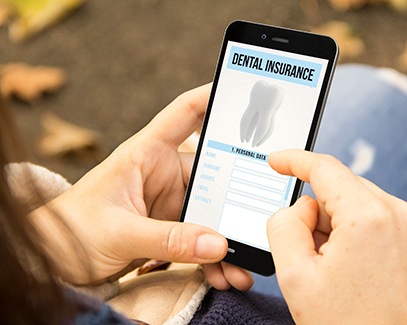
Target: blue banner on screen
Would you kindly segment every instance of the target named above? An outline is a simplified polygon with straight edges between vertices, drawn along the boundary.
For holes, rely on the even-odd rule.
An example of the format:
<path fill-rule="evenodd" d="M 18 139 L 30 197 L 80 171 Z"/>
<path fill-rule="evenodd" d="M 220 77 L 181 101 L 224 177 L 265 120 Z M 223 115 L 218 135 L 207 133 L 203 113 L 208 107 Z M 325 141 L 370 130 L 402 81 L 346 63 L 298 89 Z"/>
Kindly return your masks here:
<path fill-rule="evenodd" d="M 227 68 L 258 75 L 281 80 L 298 84 L 305 85 L 315 88 L 317 86 L 322 66 L 321 64 L 293 58 L 281 56 L 240 47 L 232 46 Z"/>

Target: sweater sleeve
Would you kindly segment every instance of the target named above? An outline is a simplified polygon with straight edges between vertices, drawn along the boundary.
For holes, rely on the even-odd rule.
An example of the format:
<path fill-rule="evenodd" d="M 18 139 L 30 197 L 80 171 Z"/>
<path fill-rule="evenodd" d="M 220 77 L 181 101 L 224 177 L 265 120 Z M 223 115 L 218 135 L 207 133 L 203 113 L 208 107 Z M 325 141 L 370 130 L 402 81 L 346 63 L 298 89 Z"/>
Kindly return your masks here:
<path fill-rule="evenodd" d="M 295 325 L 287 306 L 283 298 L 272 296 L 268 296 L 252 292 L 241 292 L 232 288 L 227 291 L 218 291 L 212 288 L 205 297 L 200 307 L 189 324 L 194 325 L 201 324 L 215 324 L 220 325 L 235 324 L 256 325 L 254 324 L 285 325 Z"/>

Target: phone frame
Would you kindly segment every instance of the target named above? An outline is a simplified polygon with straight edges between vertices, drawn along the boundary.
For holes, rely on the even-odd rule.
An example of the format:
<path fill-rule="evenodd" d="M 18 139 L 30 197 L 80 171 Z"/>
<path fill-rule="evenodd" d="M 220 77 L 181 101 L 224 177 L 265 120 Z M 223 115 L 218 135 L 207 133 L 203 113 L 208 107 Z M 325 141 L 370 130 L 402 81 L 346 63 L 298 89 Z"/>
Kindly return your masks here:
<path fill-rule="evenodd" d="M 312 151 L 315 141 L 332 77 L 337 60 L 339 50 L 335 41 L 330 37 L 297 30 L 243 21 L 234 21 L 226 28 L 219 56 L 212 87 L 198 145 L 189 183 L 186 192 L 180 220 L 184 222 L 187 208 L 201 153 L 209 119 L 220 75 L 225 57 L 226 48 L 229 41 L 251 45 L 314 57 L 328 60 L 325 76 L 323 80 L 306 145 L 305 150 Z M 223 261 L 230 263 L 262 275 L 268 276 L 275 273 L 273 258 L 270 252 L 226 238 L 228 242 L 228 252 Z M 290 206 L 297 200 L 302 190 L 303 182 L 297 179 L 295 185 Z"/>

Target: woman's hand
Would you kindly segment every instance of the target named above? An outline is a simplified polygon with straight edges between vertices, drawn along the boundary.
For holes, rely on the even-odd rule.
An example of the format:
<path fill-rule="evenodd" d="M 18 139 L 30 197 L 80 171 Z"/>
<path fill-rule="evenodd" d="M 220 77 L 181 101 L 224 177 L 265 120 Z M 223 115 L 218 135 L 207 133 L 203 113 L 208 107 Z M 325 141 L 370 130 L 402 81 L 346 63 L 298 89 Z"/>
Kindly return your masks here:
<path fill-rule="evenodd" d="M 310 183 L 316 196 L 316 200 L 306 196 L 299 199 L 292 207 L 281 210 L 271 217 L 268 223 L 268 233 L 271 250 L 275 261 L 277 278 L 296 324 L 407 324 L 407 203 L 386 193 L 368 181 L 355 175 L 337 160 L 332 157 L 296 150 L 272 153 L 269 158 L 270 167 L 283 174 L 295 176 Z"/>
<path fill-rule="evenodd" d="M 193 155 L 177 152 L 179 145 L 194 131 L 201 125 L 209 96 L 210 84 L 187 92 L 180 96 L 161 112 L 142 130 L 121 145 L 103 162 L 88 173 L 69 190 L 35 213 L 41 229 L 47 229 L 51 227 L 55 230 L 43 232 L 49 242 L 46 246 L 56 261 L 60 272 L 66 280 L 78 284 L 99 281 L 111 277 L 115 278 L 139 265 L 142 259 L 151 258 L 180 262 L 199 263 L 218 263 L 227 253 L 227 243 L 224 237 L 212 230 L 201 226 L 177 222 L 180 216 L 182 204 L 193 161 Z M 208 278 L 216 288 L 226 289 L 231 285 L 241 289 L 248 289 L 252 284 L 251 276 L 246 272 L 229 265 L 218 264 L 208 268 Z M 89 259 L 92 273 L 77 264 L 81 261 L 76 258 L 78 251 L 67 246 L 64 239 L 56 245 L 54 240 L 65 236 L 49 215 L 52 210 L 61 216 L 83 249 L 82 254 Z M 63 262 L 64 255 L 69 262 Z"/>

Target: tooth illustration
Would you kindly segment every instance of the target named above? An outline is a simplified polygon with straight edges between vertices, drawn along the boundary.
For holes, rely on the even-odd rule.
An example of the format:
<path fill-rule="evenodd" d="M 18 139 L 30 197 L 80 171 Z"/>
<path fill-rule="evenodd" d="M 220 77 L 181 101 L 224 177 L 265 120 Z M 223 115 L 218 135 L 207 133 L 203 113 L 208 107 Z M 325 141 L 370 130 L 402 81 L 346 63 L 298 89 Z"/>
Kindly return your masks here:
<path fill-rule="evenodd" d="M 241 119 L 240 128 L 240 137 L 242 142 L 249 142 L 254 132 L 252 147 L 257 147 L 266 141 L 271 135 L 274 130 L 274 124 L 276 113 L 282 102 L 284 95 L 282 89 L 278 86 L 267 83 L 266 81 L 260 80 L 253 85 L 250 96 L 250 101 Z"/>

